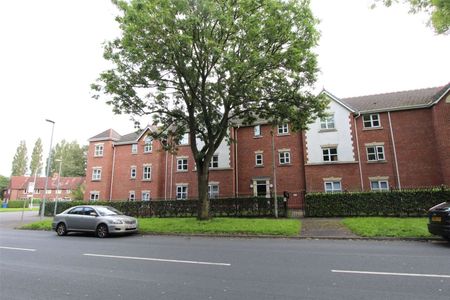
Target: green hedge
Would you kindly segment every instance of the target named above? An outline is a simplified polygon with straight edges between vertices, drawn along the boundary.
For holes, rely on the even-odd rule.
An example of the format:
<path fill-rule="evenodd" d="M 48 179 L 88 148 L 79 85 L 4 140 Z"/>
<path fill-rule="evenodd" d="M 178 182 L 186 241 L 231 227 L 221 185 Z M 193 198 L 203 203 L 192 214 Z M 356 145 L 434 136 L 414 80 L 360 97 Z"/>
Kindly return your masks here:
<path fill-rule="evenodd" d="M 25 203 L 25 208 L 28 208 L 30 203 L 31 203 L 31 200 L 9 200 L 8 203 L 8 208 L 23 208 L 24 206 L 24 201 Z M 34 199 L 33 202 L 33 206 L 37 206 L 40 205 L 40 199 Z"/>
<path fill-rule="evenodd" d="M 138 217 L 193 217 L 197 216 L 199 204 L 199 200 L 160 200 L 154 201 L 114 201 L 110 202 L 102 201 L 93 202 L 73 201 L 58 202 L 57 207 L 57 214 L 73 206 L 85 204 L 105 205 L 114 207 L 127 215 Z M 272 217 L 274 214 L 274 203 L 272 199 L 253 197 L 247 198 L 236 198 L 210 199 L 210 208 L 212 216 L 231 217 Z M 281 197 L 278 197 L 278 213 L 281 218 L 287 216 L 286 206 Z M 52 216 L 55 208 L 55 202 L 46 202 L 45 211 L 45 216 Z"/>
<path fill-rule="evenodd" d="M 445 201 L 450 201 L 450 189 L 437 188 L 436 189 L 420 190 L 411 190 L 384 192 L 341 193 L 321 193 L 307 194 L 305 198 L 305 217 L 336 217 L 359 216 L 391 216 L 402 217 L 407 216 L 422 217 L 427 215 L 428 209 L 435 205 Z"/>

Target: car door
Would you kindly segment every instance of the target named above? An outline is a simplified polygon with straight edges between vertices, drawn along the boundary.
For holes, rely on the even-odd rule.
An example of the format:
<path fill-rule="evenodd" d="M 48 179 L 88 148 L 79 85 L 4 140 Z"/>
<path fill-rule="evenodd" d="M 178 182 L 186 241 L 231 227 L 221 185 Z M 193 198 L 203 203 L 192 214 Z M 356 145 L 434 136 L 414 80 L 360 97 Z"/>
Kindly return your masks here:
<path fill-rule="evenodd" d="M 83 213 L 84 207 L 75 207 L 75 208 L 69 211 L 65 217 L 67 226 L 67 230 L 79 230 L 81 225 L 81 222 L 83 217 Z"/>
<path fill-rule="evenodd" d="M 91 207 L 84 207 L 83 213 L 83 217 L 80 223 L 80 229 L 88 231 L 95 231 L 96 227 L 97 217 L 98 215 L 96 211 Z"/>

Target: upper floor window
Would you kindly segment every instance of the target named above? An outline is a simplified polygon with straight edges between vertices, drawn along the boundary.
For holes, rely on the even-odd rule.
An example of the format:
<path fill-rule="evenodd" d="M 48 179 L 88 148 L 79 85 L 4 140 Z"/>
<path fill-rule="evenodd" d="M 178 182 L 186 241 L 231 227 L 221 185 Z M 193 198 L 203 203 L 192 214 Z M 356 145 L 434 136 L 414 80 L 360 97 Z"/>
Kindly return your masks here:
<path fill-rule="evenodd" d="M 151 180 L 151 172 L 152 170 L 150 165 L 144 165 L 143 168 L 143 180 Z"/>
<path fill-rule="evenodd" d="M 209 184 L 208 187 L 208 195 L 210 199 L 214 198 L 218 198 L 219 196 L 219 185 L 217 184 Z"/>
<path fill-rule="evenodd" d="M 147 153 L 152 151 L 152 142 L 153 140 L 151 136 L 147 136 L 144 141 L 144 153 Z"/>
<path fill-rule="evenodd" d="M 289 128 L 288 124 L 280 124 L 282 125 L 278 125 L 278 134 L 280 135 L 284 134 L 288 134 L 289 132 Z"/>
<path fill-rule="evenodd" d="M 335 128 L 334 115 L 330 115 L 325 117 L 320 120 L 321 129 L 333 129 Z"/>
<path fill-rule="evenodd" d="M 254 128 L 254 136 L 257 137 L 261 136 L 262 135 L 261 132 L 261 125 L 255 125 Z"/>
<path fill-rule="evenodd" d="M 290 164 L 291 162 L 290 152 L 288 151 L 282 151 L 280 152 L 279 153 L 279 164 Z"/>
<path fill-rule="evenodd" d="M 329 148 L 324 148 L 322 149 L 323 153 L 323 161 L 325 162 L 338 161 L 337 148 L 335 147 L 331 147 Z"/>
<path fill-rule="evenodd" d="M 176 199 L 179 200 L 183 200 L 187 199 L 188 193 L 188 186 L 186 185 L 177 185 L 176 188 Z"/>
<path fill-rule="evenodd" d="M 324 185 L 325 192 L 329 193 L 336 192 L 340 192 L 342 191 L 341 182 L 339 181 L 326 181 L 325 180 Z"/>
<path fill-rule="evenodd" d="M 150 199 L 150 191 L 142 191 L 142 201 L 150 201 L 151 197 Z"/>
<path fill-rule="evenodd" d="M 212 158 L 209 165 L 209 168 L 218 168 L 219 166 L 219 156 L 215 154 Z"/>
<path fill-rule="evenodd" d="M 389 191 L 389 185 L 387 180 L 371 180 L 370 182 L 371 190 L 374 191 Z"/>
<path fill-rule="evenodd" d="M 385 161 L 384 146 L 380 145 L 378 146 L 369 146 L 365 149 L 367 149 L 367 155 L 368 161 Z"/>
<path fill-rule="evenodd" d="M 255 165 L 258 166 L 263 166 L 263 154 L 261 153 L 256 153 L 255 156 Z"/>
<path fill-rule="evenodd" d="M 179 143 L 181 145 L 188 145 L 189 143 L 189 133 L 185 133 L 185 135 L 184 133 Z"/>
<path fill-rule="evenodd" d="M 90 196 L 89 200 L 92 201 L 98 201 L 99 199 L 99 192 L 97 191 L 92 191 L 90 192 Z"/>
<path fill-rule="evenodd" d="M 136 199 L 135 191 L 129 191 L 129 201 L 135 201 Z"/>
<path fill-rule="evenodd" d="M 379 114 L 370 114 L 366 115 L 363 115 L 363 124 L 364 128 L 376 128 L 380 127 L 380 118 Z"/>
<path fill-rule="evenodd" d="M 136 166 L 131 166 L 130 169 L 130 177 L 131 179 L 135 179 L 137 175 L 137 171 Z"/>
<path fill-rule="evenodd" d="M 188 162 L 187 158 L 180 158 L 178 159 L 177 160 L 177 171 L 187 171 L 188 169 Z"/>
<path fill-rule="evenodd" d="M 99 157 L 103 156 L 104 148 L 104 144 L 96 144 L 95 146 L 94 155 L 95 157 Z"/>
<path fill-rule="evenodd" d="M 136 154 L 138 151 L 138 144 L 132 144 L 131 147 L 131 152 L 132 154 Z"/>
<path fill-rule="evenodd" d="M 93 181 L 97 181 L 101 180 L 101 170 L 102 172 L 101 168 L 93 168 L 92 175 L 92 179 Z"/>

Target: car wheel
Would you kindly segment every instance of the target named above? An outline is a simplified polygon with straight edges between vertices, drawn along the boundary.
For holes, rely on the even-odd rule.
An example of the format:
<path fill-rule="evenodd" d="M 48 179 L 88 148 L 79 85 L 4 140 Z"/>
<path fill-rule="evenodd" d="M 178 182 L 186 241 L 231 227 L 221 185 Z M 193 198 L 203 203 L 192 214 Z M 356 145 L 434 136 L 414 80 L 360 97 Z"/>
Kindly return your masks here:
<path fill-rule="evenodd" d="M 102 224 L 98 225 L 98 226 L 96 230 L 96 236 L 99 238 L 103 238 L 107 236 L 108 234 L 108 229 L 106 225 L 105 224 Z"/>
<path fill-rule="evenodd" d="M 63 236 L 67 235 L 67 231 L 66 227 L 64 223 L 59 223 L 57 226 L 56 231 L 58 236 Z"/>

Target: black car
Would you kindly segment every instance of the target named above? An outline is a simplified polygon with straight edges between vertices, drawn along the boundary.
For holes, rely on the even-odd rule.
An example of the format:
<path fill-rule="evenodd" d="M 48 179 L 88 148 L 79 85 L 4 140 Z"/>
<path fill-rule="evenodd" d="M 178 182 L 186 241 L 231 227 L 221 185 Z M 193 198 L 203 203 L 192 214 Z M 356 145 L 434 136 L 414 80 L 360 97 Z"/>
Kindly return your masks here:
<path fill-rule="evenodd" d="M 429 220 L 428 229 L 430 233 L 441 236 L 446 239 L 450 241 L 450 202 L 444 202 L 431 208 L 428 213 Z"/>

